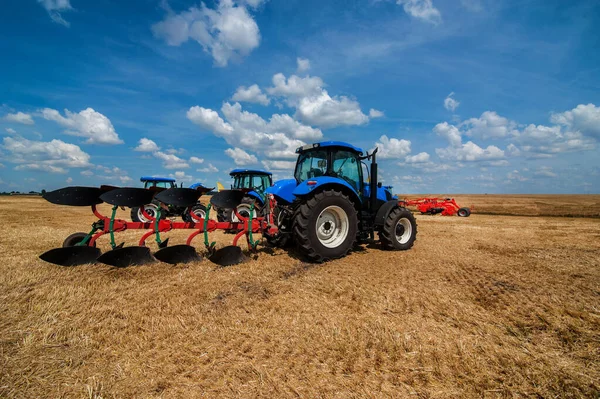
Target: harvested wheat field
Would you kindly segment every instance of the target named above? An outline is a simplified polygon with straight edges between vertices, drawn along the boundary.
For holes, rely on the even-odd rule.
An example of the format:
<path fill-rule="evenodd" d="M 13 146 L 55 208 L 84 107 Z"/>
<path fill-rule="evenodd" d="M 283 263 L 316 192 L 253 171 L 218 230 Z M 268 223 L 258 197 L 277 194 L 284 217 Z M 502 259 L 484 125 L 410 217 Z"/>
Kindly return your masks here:
<path fill-rule="evenodd" d="M 167 398 L 200 397 L 262 398 L 533 397 L 598 397 L 600 390 L 600 218 L 506 216 L 474 214 L 469 218 L 416 215 L 420 231 L 414 248 L 404 252 L 383 252 L 374 244 L 361 248 L 346 258 L 321 265 L 305 264 L 280 249 L 262 251 L 246 264 L 221 269 L 207 261 L 181 266 L 161 264 L 117 269 L 99 264 L 65 268 L 38 261 L 37 255 L 59 245 L 71 232 L 87 230 L 93 218 L 89 209 L 54 206 L 38 198 L 0 198 L 0 398 Z M 549 203 L 583 201 L 598 205 L 600 196 L 526 198 L 522 201 Z M 461 205 L 477 204 L 478 197 L 456 197 Z M 231 240 L 231 235 L 215 234 L 220 246 Z M 130 244 L 140 235 L 129 232 L 122 238 Z M 509 205 L 511 199 L 485 196 Z"/>

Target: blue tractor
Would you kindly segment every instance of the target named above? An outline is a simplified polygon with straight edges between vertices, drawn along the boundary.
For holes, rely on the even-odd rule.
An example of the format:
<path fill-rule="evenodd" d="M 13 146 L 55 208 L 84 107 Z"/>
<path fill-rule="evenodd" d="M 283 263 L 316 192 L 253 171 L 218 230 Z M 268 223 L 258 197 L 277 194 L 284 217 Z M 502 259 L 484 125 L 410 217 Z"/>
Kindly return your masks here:
<path fill-rule="evenodd" d="M 181 216 L 184 222 L 193 222 L 190 212 L 203 219 L 206 214 L 206 207 L 198 201 L 196 204 L 188 207 L 178 207 L 171 205 L 166 205 L 154 198 L 151 203 L 147 204 L 142 207 L 132 207 L 130 215 L 133 222 L 142 222 L 147 223 L 153 221 L 144 215 L 144 211 L 149 216 L 153 218 L 156 216 L 158 209 L 161 209 L 161 218 L 177 216 Z M 144 188 L 157 192 L 157 193 L 164 190 L 177 187 L 176 180 L 172 178 L 148 176 L 140 177 L 140 180 L 144 184 Z M 188 187 L 194 189 L 200 188 L 208 191 L 201 183 L 196 183 Z"/>
<path fill-rule="evenodd" d="M 230 172 L 230 176 L 233 178 L 232 190 L 237 190 L 244 191 L 245 195 L 240 204 L 236 207 L 238 214 L 245 217 L 249 216 L 252 208 L 252 206 L 254 210 L 252 214 L 253 219 L 262 214 L 265 202 L 265 193 L 268 188 L 272 186 L 272 174 L 268 171 L 249 169 L 235 169 Z M 238 218 L 232 209 L 218 209 L 218 221 L 239 222 Z"/>
<path fill-rule="evenodd" d="M 297 246 L 300 253 L 310 261 L 321 262 L 345 256 L 359 242 L 374 239 L 376 232 L 384 250 L 405 250 L 412 247 L 417 235 L 417 226 L 413 213 L 402 207 L 389 189 L 378 182 L 376 156 L 377 148 L 370 154 L 355 146 L 340 141 L 328 141 L 304 146 L 297 149 L 298 158 L 293 179 L 278 181 L 265 192 L 275 198 L 276 206 L 271 212 L 276 233 L 265 237 L 272 245 L 283 246 L 293 241 Z M 370 159 L 370 168 L 366 163 Z"/>

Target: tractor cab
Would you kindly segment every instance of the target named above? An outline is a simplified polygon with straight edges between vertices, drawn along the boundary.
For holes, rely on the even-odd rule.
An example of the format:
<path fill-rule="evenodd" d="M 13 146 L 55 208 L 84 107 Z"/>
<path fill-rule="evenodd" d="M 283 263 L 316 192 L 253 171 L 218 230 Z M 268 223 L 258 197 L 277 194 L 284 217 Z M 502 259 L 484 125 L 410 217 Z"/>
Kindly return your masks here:
<path fill-rule="evenodd" d="M 159 188 L 167 189 L 176 187 L 176 180 L 172 178 L 160 177 L 148 176 L 140 177 L 140 181 L 144 184 L 144 189 L 150 189 L 154 187 Z"/>
<path fill-rule="evenodd" d="M 272 185 L 272 174 L 269 172 L 261 170 L 243 169 L 235 169 L 230 172 L 230 175 L 233 179 L 232 189 L 237 190 L 242 190 L 248 192 L 248 194 L 259 199 L 263 204 L 264 202 L 265 191 Z"/>

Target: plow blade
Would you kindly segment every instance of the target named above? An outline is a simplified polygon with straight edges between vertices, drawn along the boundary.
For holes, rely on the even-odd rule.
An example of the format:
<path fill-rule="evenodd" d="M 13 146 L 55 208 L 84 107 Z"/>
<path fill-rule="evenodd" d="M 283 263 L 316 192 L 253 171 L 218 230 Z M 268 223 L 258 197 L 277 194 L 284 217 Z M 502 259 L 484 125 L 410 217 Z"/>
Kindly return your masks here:
<path fill-rule="evenodd" d="M 154 257 L 158 260 L 162 262 L 170 264 L 187 263 L 201 261 L 202 257 L 197 253 L 194 247 L 187 245 L 181 244 L 183 245 L 177 245 L 161 249 L 154 254 Z"/>
<path fill-rule="evenodd" d="M 237 246 L 227 246 L 218 250 L 211 255 L 208 259 L 212 262 L 217 264 L 221 266 L 230 266 L 242 263 L 246 261 L 247 259 L 243 253 L 241 248 Z"/>
<path fill-rule="evenodd" d="M 232 209 L 237 207 L 242 201 L 245 195 L 243 191 L 237 190 L 225 190 L 217 193 L 211 197 L 210 202 L 213 206 L 218 208 L 225 209 Z"/>
<path fill-rule="evenodd" d="M 156 260 L 152 255 L 149 248 L 138 246 L 127 247 L 114 249 L 103 254 L 97 258 L 97 261 L 115 267 L 124 267 L 136 265 L 142 265 L 155 262 Z"/>
<path fill-rule="evenodd" d="M 155 200 L 156 199 L 168 205 L 180 207 L 187 207 L 191 206 L 195 204 L 202 193 L 198 190 L 187 188 L 172 188 L 167 190 L 162 191 L 155 196 Z"/>
<path fill-rule="evenodd" d="M 102 200 L 99 198 L 103 192 L 100 188 L 93 187 L 71 186 L 48 192 L 42 197 L 53 204 L 75 206 L 89 206 L 102 203 Z"/>
<path fill-rule="evenodd" d="M 101 255 L 100 249 L 88 246 L 74 246 L 70 247 L 56 248 L 48 251 L 39 256 L 40 259 L 50 263 L 62 266 L 74 266 L 93 263 L 96 263 L 96 259 Z"/>
<path fill-rule="evenodd" d="M 139 207 L 149 203 L 152 201 L 154 194 L 152 191 L 141 188 L 119 188 L 103 193 L 100 197 L 101 200 L 112 205 L 128 207 Z"/>

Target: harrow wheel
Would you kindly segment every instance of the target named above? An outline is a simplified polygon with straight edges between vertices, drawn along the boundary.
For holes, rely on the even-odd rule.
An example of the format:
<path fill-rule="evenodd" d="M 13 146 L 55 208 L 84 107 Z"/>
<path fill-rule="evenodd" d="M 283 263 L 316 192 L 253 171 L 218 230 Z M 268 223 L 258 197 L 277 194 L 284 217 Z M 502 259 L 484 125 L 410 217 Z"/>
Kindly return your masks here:
<path fill-rule="evenodd" d="M 397 208 L 392 209 L 385 221 L 383 226 L 379 233 L 380 240 L 385 250 L 406 250 L 412 247 L 416 239 L 417 231 L 417 224 L 412 212 L 404 208 L 397 207 Z"/>
<path fill-rule="evenodd" d="M 469 208 L 464 207 L 457 210 L 457 216 L 462 217 L 466 217 L 470 216 L 471 212 Z"/>
<path fill-rule="evenodd" d="M 356 241 L 358 228 L 358 219 L 356 209 L 348 197 L 340 192 L 332 190 L 327 190 L 316 194 L 301 205 L 296 212 L 293 223 L 293 232 L 295 240 L 302 254 L 312 261 L 320 262 L 343 257 L 352 249 Z"/>
<path fill-rule="evenodd" d="M 80 243 L 82 240 L 88 236 L 88 234 L 83 232 L 78 232 L 70 235 L 64 240 L 62 247 L 64 248 L 69 247 L 73 247 Z M 95 241 L 92 247 L 96 248 L 96 244 Z"/>

